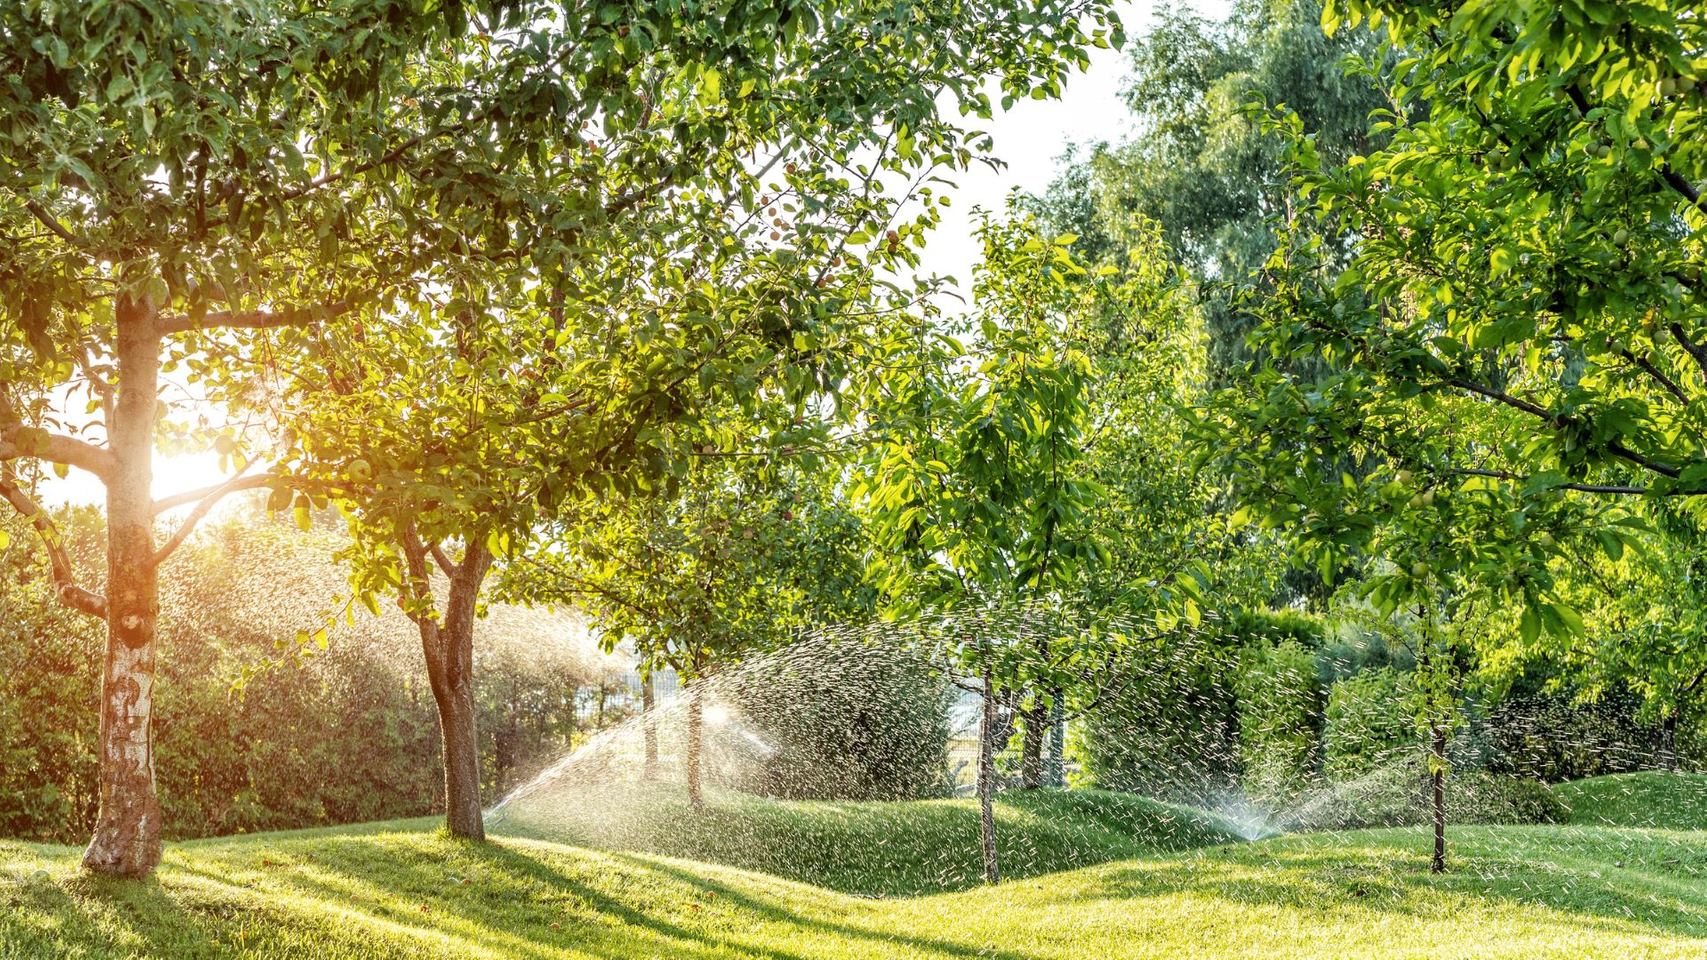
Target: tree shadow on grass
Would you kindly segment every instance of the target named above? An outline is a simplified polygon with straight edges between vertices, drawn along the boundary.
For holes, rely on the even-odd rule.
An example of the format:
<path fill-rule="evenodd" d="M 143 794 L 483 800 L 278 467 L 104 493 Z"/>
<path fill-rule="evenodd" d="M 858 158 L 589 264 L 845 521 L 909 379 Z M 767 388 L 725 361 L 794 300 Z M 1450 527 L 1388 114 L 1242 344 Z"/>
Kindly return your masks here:
<path fill-rule="evenodd" d="M 324 839 L 314 844 L 312 856 L 299 857 L 288 842 L 267 849 L 274 861 L 268 887 L 311 898 L 311 903 L 332 905 L 373 926 L 400 928 L 414 944 L 385 945 L 396 956 L 462 952 L 431 948 L 432 940 L 447 937 L 508 955 L 556 957 L 575 950 L 592 956 L 755 957 L 767 960 L 807 960 L 814 955 L 764 943 L 763 928 L 775 928 L 786 943 L 799 931 L 836 940 L 849 947 L 884 946 L 906 956 L 954 958 L 982 956 L 1008 960 L 1029 960 L 1024 955 L 989 951 L 921 937 L 902 937 L 801 914 L 782 903 L 651 858 L 591 852 L 561 865 L 547 855 L 503 843 L 469 844 L 435 839 L 423 850 L 420 837 L 342 842 Z M 236 896 L 245 889 L 231 880 L 245 865 L 230 863 L 207 868 L 185 865 L 174 869 L 203 883 L 226 885 Z M 609 875 L 650 874 L 656 882 L 630 889 L 594 882 L 601 868 Z M 826 910 L 835 910 L 839 896 L 824 892 Z M 251 948 L 270 946 L 258 938 Z"/>

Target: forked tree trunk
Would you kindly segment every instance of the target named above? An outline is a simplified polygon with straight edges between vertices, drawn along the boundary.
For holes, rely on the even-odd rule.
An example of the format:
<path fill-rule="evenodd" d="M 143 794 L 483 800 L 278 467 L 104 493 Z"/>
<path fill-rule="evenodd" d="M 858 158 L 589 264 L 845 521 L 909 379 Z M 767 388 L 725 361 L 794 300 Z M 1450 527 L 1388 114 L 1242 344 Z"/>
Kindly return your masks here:
<path fill-rule="evenodd" d="M 1432 873 L 1444 873 L 1446 868 L 1446 818 L 1444 788 L 1446 769 L 1446 730 L 1439 722 L 1435 720 L 1430 727 L 1430 750 L 1431 756 L 1430 785 L 1432 797 L 1433 847 L 1430 869 Z"/>
<path fill-rule="evenodd" d="M 107 875 L 141 879 L 153 871 L 161 857 L 161 824 L 155 777 L 152 728 L 158 600 L 152 501 L 152 461 L 160 345 L 153 306 L 146 300 L 124 299 L 117 302 L 119 392 L 108 432 L 114 467 L 107 483 L 108 564 L 107 597 L 107 647 L 102 683 L 98 761 L 99 809 L 95 829 L 82 861 L 86 870 Z"/>
<path fill-rule="evenodd" d="M 655 685 L 653 677 L 649 673 L 642 681 L 642 696 L 644 753 L 643 780 L 652 781 L 656 779 L 658 760 L 658 739 L 656 727 L 656 719 L 653 714 L 655 705 Z"/>
<path fill-rule="evenodd" d="M 422 643 L 429 681 L 438 711 L 443 753 L 446 828 L 452 837 L 485 840 L 483 810 L 481 802 L 472 656 L 474 626 L 479 592 L 493 559 L 481 536 L 470 536 L 462 560 L 446 571 L 450 581 L 449 598 L 441 621 L 419 613 L 415 617 Z M 403 548 L 417 590 L 425 590 L 430 581 L 427 550 L 411 531 L 404 538 Z"/>
<path fill-rule="evenodd" d="M 994 743 L 997 731 L 997 708 L 991 678 L 988 672 L 984 679 L 981 722 L 979 728 L 979 753 L 977 785 L 980 807 L 980 835 L 982 848 L 984 880 L 988 883 L 999 883 L 1000 875 L 993 809 L 993 796 L 995 785 Z"/>
<path fill-rule="evenodd" d="M 698 681 L 686 689 L 685 705 L 687 710 L 686 723 L 685 774 L 688 800 L 691 808 L 697 811 L 704 808 L 702 780 L 703 710 Z"/>
<path fill-rule="evenodd" d="M 1021 769 L 1022 784 L 1025 789 L 1038 789 L 1044 785 L 1044 760 L 1043 755 L 1049 729 L 1048 708 L 1038 697 L 1038 702 L 1024 712 Z"/>

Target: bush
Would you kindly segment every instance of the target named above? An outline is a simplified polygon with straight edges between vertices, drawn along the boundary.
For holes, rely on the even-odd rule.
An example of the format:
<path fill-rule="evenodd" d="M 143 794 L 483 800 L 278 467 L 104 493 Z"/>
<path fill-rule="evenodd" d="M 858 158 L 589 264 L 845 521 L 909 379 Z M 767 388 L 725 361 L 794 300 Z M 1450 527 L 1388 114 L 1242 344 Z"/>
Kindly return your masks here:
<path fill-rule="evenodd" d="M 1417 749 L 1419 734 L 1410 701 L 1412 693 L 1411 677 L 1386 666 L 1368 670 L 1335 682 L 1330 689 L 1324 714 L 1322 737 L 1323 771 L 1329 781 L 1339 782 L 1355 778 L 1388 763 L 1396 756 Z"/>
<path fill-rule="evenodd" d="M 1279 819 L 1288 830 L 1312 831 L 1425 825 L 1432 822 L 1432 808 L 1426 768 L 1418 749 L 1411 757 L 1380 767 L 1357 778 L 1332 785 L 1313 794 Z M 1478 769 L 1450 773 L 1445 782 L 1446 815 L 1449 825 L 1566 823 L 1570 812 L 1546 785 L 1537 780 L 1495 774 Z"/>
<path fill-rule="evenodd" d="M 952 690 L 920 655 L 893 646 L 853 640 L 808 640 L 735 668 L 716 683 L 717 698 L 731 702 L 738 721 L 768 749 L 757 752 L 753 786 L 759 793 L 787 799 L 898 800 L 949 796 L 947 765 Z"/>
<path fill-rule="evenodd" d="M 1289 639 L 1276 644 L 1248 647 L 1240 652 L 1235 688 L 1239 711 L 1240 749 L 1246 794 L 1256 801 L 1271 804 L 1284 802 L 1298 795 L 1312 781 L 1320 701 L 1313 653 L 1297 641 Z"/>
<path fill-rule="evenodd" d="M 333 629 L 328 649 L 299 661 L 281 655 L 301 629 L 322 626 L 345 577 L 328 558 L 340 541 L 271 523 L 236 521 L 208 528 L 173 557 L 163 588 L 155 720 L 157 773 L 165 833 L 180 838 L 424 815 L 441 811 L 443 784 L 436 716 L 414 628 L 398 611 Z M 104 629 L 99 621 L 68 612 L 52 598 L 50 578 L 31 532 L 9 521 L 10 544 L 0 553 L 0 662 L 0 746 L 0 835 L 64 842 L 85 840 L 96 810 L 94 745 Z M 609 677 L 608 665 L 583 654 L 573 625 L 535 612 L 496 606 L 477 637 L 476 690 L 484 788 L 490 798 L 567 748 L 577 729 L 575 692 Z M 77 511 L 60 518 L 69 546 L 85 560 L 102 534 L 98 512 Z M 621 719 L 621 704 L 606 719 Z"/>
<path fill-rule="evenodd" d="M 1237 788 L 1239 771 L 1239 719 L 1233 681 L 1238 657 L 1219 637 L 1129 654 L 1128 681 L 1072 728 L 1074 752 L 1080 760 L 1087 785 L 1195 804 L 1212 803 Z"/>
<path fill-rule="evenodd" d="M 1490 770 L 1555 782 L 1655 768 L 1660 764 L 1661 739 L 1658 727 L 1639 723 L 1640 697 L 1617 689 L 1593 703 L 1577 703 L 1567 694 L 1524 692 L 1511 694 L 1488 710 L 1484 727 Z M 1688 736 L 1679 736 L 1686 753 L 1690 742 Z"/>

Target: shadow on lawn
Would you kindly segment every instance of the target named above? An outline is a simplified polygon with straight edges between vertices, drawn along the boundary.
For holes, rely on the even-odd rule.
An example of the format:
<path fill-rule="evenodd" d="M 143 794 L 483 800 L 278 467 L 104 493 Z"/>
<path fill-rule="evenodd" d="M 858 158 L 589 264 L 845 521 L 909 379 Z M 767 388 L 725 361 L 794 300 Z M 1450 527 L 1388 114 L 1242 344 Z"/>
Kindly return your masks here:
<path fill-rule="evenodd" d="M 507 848 L 501 841 L 483 845 L 434 840 L 437 849 L 422 849 L 416 837 L 353 842 L 318 841 L 311 858 L 295 858 L 287 841 L 272 850 L 278 862 L 270 883 L 383 924 L 405 928 L 419 935 L 419 945 L 398 944 L 395 956 L 417 956 L 431 951 L 459 957 L 477 945 L 517 957 L 560 957 L 569 949 L 597 956 L 755 957 L 767 960 L 809 960 L 813 955 L 754 942 L 754 928 L 773 923 L 783 929 L 783 941 L 791 928 L 823 935 L 853 948 L 886 946 L 906 956 L 950 958 L 988 957 L 997 960 L 1030 960 L 1026 955 L 992 951 L 924 937 L 900 936 L 799 914 L 781 902 L 702 877 L 658 860 L 628 854 L 605 857 L 652 874 L 660 883 L 628 894 L 595 887 L 584 873 L 598 868 L 597 860 L 582 869 L 562 868 L 530 851 Z M 241 892 L 223 874 L 181 865 L 174 871 Z M 261 929 L 249 948 L 286 951 Z M 464 950 L 434 951 L 433 938 L 460 940 Z M 275 921 L 312 926 L 325 918 L 278 916 Z M 468 886 L 451 880 L 452 875 L 473 880 Z"/>

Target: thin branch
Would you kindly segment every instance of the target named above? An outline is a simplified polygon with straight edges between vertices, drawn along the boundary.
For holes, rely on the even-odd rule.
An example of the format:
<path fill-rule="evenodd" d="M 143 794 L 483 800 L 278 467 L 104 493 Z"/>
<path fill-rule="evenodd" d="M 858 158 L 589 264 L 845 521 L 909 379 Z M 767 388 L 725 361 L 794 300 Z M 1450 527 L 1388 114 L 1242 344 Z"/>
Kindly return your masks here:
<path fill-rule="evenodd" d="M 180 524 L 176 530 L 155 554 L 153 562 L 156 567 L 164 562 L 180 546 L 199 523 L 221 499 L 233 492 L 247 480 L 256 479 L 266 480 L 266 477 L 252 478 L 247 477 L 240 471 L 237 475 L 206 494 Z"/>
<path fill-rule="evenodd" d="M 435 561 L 446 576 L 454 580 L 458 574 L 458 569 L 444 552 L 440 544 L 436 541 L 428 545 L 428 549 Z"/>
<path fill-rule="evenodd" d="M 103 596 L 83 588 L 76 583 L 75 573 L 58 530 L 45 511 L 14 483 L 10 476 L 0 475 L 0 498 L 4 498 L 17 512 L 31 523 L 47 549 L 58 598 L 69 607 L 92 616 L 106 618 L 107 604 Z"/>
<path fill-rule="evenodd" d="M 86 244 L 84 240 L 58 222 L 44 206 L 32 199 L 26 199 L 25 204 L 30 213 L 51 232 L 68 242 L 80 245 Z"/>

